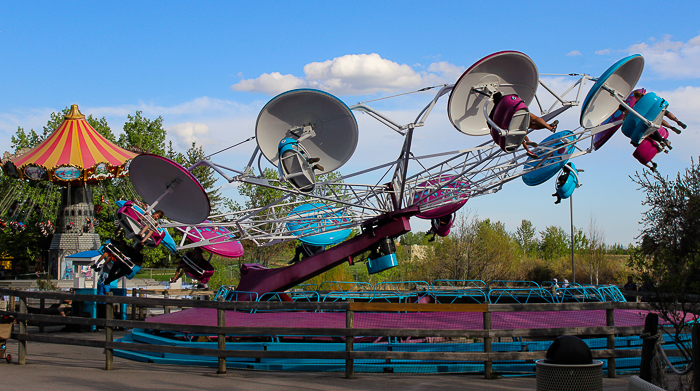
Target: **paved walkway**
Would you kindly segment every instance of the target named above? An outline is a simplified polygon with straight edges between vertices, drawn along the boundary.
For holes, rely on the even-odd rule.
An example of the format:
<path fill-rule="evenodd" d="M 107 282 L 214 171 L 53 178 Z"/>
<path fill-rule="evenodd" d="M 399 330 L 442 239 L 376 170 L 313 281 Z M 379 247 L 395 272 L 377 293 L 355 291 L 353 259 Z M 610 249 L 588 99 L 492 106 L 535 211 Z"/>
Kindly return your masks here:
<path fill-rule="evenodd" d="M 28 342 L 26 366 L 17 365 L 17 341 L 11 340 L 7 342 L 8 352 L 13 355 L 13 362 L 11 366 L 0 362 L 0 382 L 2 389 L 27 391 L 36 390 L 68 391 L 123 390 L 234 390 L 256 391 L 279 390 L 316 390 L 330 391 L 353 390 L 407 391 L 418 390 L 477 390 L 481 391 L 534 390 L 536 386 L 536 377 L 513 377 L 488 380 L 478 375 L 443 374 L 439 375 L 368 374 L 358 373 L 354 379 L 345 379 L 343 373 L 310 373 L 228 370 L 226 375 L 216 375 L 216 368 L 162 365 L 136 362 L 121 358 L 114 357 L 114 371 L 105 371 L 103 350 L 95 348 Z M 47 333 L 55 333 L 63 337 L 80 338 L 98 340 L 104 338 L 104 332 L 86 333 L 66 333 L 55 327 L 46 327 Z M 604 390 L 627 391 L 629 376 L 624 375 L 614 379 L 604 378 Z M 29 333 L 38 332 L 37 328 L 29 326 Z M 115 338 L 121 337 L 125 332 L 115 332 Z"/>

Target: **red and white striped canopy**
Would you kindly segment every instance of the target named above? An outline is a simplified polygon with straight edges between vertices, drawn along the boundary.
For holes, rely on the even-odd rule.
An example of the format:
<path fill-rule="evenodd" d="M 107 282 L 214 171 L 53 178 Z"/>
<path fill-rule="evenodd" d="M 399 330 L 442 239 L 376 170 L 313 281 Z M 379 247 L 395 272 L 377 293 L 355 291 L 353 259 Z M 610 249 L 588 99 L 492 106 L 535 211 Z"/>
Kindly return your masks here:
<path fill-rule="evenodd" d="M 97 132 L 86 120 L 84 115 L 80 113 L 78 106 L 74 104 L 62 123 L 49 137 L 40 144 L 27 152 L 11 160 L 17 170 L 17 174 L 24 179 L 57 181 L 62 183 L 77 182 L 93 182 L 112 177 L 128 175 L 128 164 L 137 154 L 118 147 Z"/>

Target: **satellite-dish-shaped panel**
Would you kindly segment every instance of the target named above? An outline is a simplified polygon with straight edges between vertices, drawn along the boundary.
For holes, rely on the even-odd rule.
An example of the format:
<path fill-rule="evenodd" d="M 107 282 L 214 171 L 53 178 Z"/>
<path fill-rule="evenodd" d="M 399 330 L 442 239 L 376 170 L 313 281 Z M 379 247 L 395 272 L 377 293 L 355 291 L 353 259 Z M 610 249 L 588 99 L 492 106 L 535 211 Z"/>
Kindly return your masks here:
<path fill-rule="evenodd" d="M 323 174 L 337 169 L 350 159 L 358 142 L 358 129 L 356 119 L 348 107 L 341 101 L 332 95 L 319 90 L 305 89 L 298 89 L 289 91 L 278 95 L 266 104 L 259 114 L 256 125 L 256 137 L 257 143 L 263 154 L 273 165 L 277 166 L 279 161 L 278 150 L 278 143 L 285 137 L 299 138 L 299 134 L 293 134 L 291 130 L 310 125 L 316 135 L 301 140 L 300 144 L 309 152 L 310 157 L 320 158 L 320 163 L 325 170 L 317 172 Z"/>
<path fill-rule="evenodd" d="M 478 136 L 487 135 L 490 131 L 483 113 L 484 105 L 488 104 L 490 94 L 498 91 L 504 95 L 517 94 L 528 106 L 534 97 L 539 82 L 538 71 L 534 62 L 525 54 L 515 51 L 502 51 L 485 57 L 474 64 L 460 77 L 450 94 L 448 105 L 448 117 L 457 130 L 468 135 Z M 483 91 L 486 95 L 474 90 Z M 485 90 L 490 88 L 490 92 Z"/>
<path fill-rule="evenodd" d="M 594 146 L 595 150 L 599 150 L 615 133 L 620 127 L 622 124 L 622 123 L 600 133 L 595 134 L 594 139 Z M 607 119 L 600 125 L 605 125 L 613 122 L 622 121 L 625 117 L 625 112 L 618 109 Z M 634 91 L 629 95 L 625 101 L 627 105 L 633 108 L 635 105 L 637 100 L 633 93 L 638 90 L 640 93 L 645 94 L 646 90 L 642 88 Z"/>
<path fill-rule="evenodd" d="M 160 156 L 148 154 L 142 154 L 135 157 L 130 164 L 130 178 L 135 190 L 149 205 L 161 198 L 155 209 L 161 209 L 167 218 L 187 224 L 197 224 L 203 222 L 208 216 L 210 212 L 210 203 L 206 192 L 198 181 L 188 170 L 171 160 Z M 165 195 L 171 188 L 173 189 L 171 194 Z"/>
<path fill-rule="evenodd" d="M 580 119 L 581 126 L 585 128 L 591 128 L 599 125 L 614 113 L 619 108 L 619 103 L 616 98 L 610 95 L 610 93 L 602 88 L 604 85 L 613 90 L 621 96 L 626 97 L 630 94 L 641 76 L 644 66 L 644 58 L 639 54 L 629 56 L 618 61 L 605 71 L 591 89 L 585 99 L 582 108 Z"/>

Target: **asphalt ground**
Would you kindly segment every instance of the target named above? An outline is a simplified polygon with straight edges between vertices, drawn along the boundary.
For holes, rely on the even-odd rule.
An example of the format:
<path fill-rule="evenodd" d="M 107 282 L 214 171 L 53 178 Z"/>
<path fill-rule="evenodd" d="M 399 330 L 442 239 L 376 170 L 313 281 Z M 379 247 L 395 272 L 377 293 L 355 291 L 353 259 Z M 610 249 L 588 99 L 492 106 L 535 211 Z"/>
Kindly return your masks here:
<path fill-rule="evenodd" d="M 7 340 L 7 352 L 12 355 L 12 364 L 8 365 L 0 361 L 0 389 L 29 391 L 34 390 L 78 391 L 85 390 L 189 390 L 234 390 L 257 391 L 280 390 L 321 390 L 325 391 L 356 390 L 403 391 L 422 390 L 477 390 L 481 391 L 500 390 L 536 390 L 536 377 L 507 377 L 488 380 L 479 375 L 471 374 L 439 374 L 421 375 L 356 373 L 354 379 L 344 379 L 344 373 L 308 373 L 238 370 L 228 369 L 225 375 L 216 374 L 216 368 L 157 364 L 137 362 L 114 356 L 114 370 L 106 372 L 104 350 L 95 348 L 32 342 L 27 343 L 26 365 L 17 365 L 18 342 L 14 340 Z M 64 337 L 101 340 L 105 337 L 103 331 L 81 333 L 63 332 L 60 327 L 46 327 L 46 333 Z M 603 378 L 604 390 L 627 390 L 630 375 L 621 375 L 614 379 Z M 124 335 L 126 331 L 114 331 L 115 339 Z M 27 331 L 38 334 L 38 328 L 29 326 Z M 675 387 L 674 376 L 669 376 L 670 383 Z"/>

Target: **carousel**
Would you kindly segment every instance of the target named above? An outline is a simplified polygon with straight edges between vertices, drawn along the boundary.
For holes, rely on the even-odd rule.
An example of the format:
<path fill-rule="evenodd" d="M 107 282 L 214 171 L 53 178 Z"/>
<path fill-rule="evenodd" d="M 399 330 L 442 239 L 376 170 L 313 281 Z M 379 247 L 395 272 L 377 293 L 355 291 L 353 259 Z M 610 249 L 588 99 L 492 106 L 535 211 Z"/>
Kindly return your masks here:
<path fill-rule="evenodd" d="M 3 162 L 4 173 L 18 179 L 30 181 L 48 181 L 60 187 L 61 199 L 55 223 L 48 222 L 54 232 L 49 249 L 49 271 L 58 278 L 72 278 L 72 261 L 66 259 L 67 255 L 96 250 L 101 246 L 99 235 L 95 231 L 96 219 L 93 202 L 93 187 L 106 179 L 127 176 L 130 162 L 137 154 L 119 147 L 98 133 L 87 121 L 85 117 L 74 103 L 59 127 L 41 143 L 35 147 Z"/>

